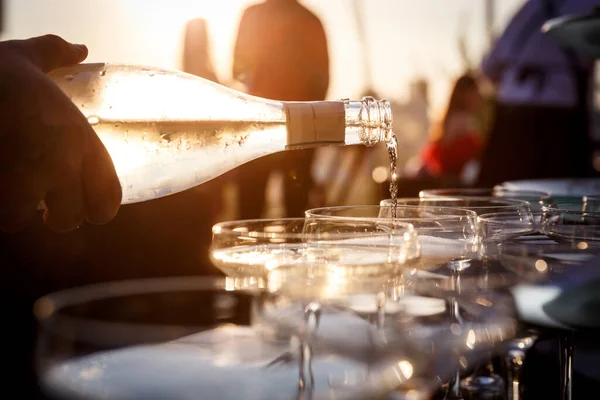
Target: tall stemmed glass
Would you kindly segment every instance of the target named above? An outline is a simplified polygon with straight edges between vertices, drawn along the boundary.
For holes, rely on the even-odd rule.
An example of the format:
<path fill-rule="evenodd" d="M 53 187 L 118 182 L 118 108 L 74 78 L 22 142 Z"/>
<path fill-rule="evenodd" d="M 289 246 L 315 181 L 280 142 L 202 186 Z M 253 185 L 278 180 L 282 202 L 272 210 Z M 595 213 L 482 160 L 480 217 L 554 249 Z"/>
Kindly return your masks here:
<path fill-rule="evenodd" d="M 582 243 L 581 246 L 600 246 L 600 211 L 590 211 L 591 205 L 583 201 L 576 203 L 562 203 L 549 205 L 542 208 L 542 220 L 540 225 L 540 231 L 557 242 L 576 243 Z"/>
<path fill-rule="evenodd" d="M 562 274 L 585 263 L 592 258 L 600 254 L 600 247 L 582 246 L 577 243 L 545 244 L 526 243 L 518 241 L 501 243 L 498 247 L 498 260 L 504 267 L 514 274 L 521 284 L 550 283 L 555 280 L 560 281 Z M 533 345 L 538 330 L 534 330 L 531 336 L 525 337 L 520 341 L 514 341 L 512 346 L 510 346 L 507 361 L 510 378 L 511 399 L 519 399 L 521 395 L 520 374 L 526 350 Z M 572 335 L 567 335 L 566 341 L 561 334 L 561 395 L 563 399 L 571 399 L 572 373 L 572 355 L 573 349 L 569 344 Z M 545 322 L 545 318 L 538 316 L 540 325 Z M 521 310 L 522 314 L 530 313 Z"/>
<path fill-rule="evenodd" d="M 272 288 L 284 297 L 291 294 L 293 299 L 303 298 L 309 301 L 314 300 L 317 293 L 321 302 L 320 309 L 324 312 L 337 307 L 337 319 L 330 319 L 330 323 L 343 330 L 346 337 L 328 346 L 352 357 L 371 360 L 371 367 L 366 376 L 345 375 L 343 381 L 331 380 L 332 387 L 348 385 L 376 385 L 382 395 L 392 389 L 396 389 L 392 398 L 405 399 L 427 399 L 438 388 L 440 383 L 450 378 L 460 365 L 468 366 L 475 362 L 495 345 L 513 336 L 515 326 L 514 313 L 510 310 L 511 306 L 504 301 L 492 302 L 488 296 L 462 296 L 457 300 L 462 309 L 463 322 L 460 327 L 456 324 L 445 306 L 448 292 L 429 289 L 417 292 L 400 281 L 389 285 L 383 308 L 386 316 L 385 323 L 379 326 L 369 325 L 374 329 L 368 340 L 356 340 L 363 337 L 359 329 L 349 327 L 341 316 L 343 309 L 362 318 L 366 312 L 374 313 L 375 305 L 373 301 L 370 308 L 356 302 L 354 296 L 339 296 L 343 292 L 349 293 L 335 278 L 325 281 L 323 273 L 316 277 L 319 287 L 333 287 L 328 290 L 318 290 L 310 295 L 300 289 L 304 284 L 311 283 L 311 278 L 304 272 L 313 264 L 309 262 L 305 269 L 294 266 L 287 268 L 283 266 L 272 271 L 269 281 L 274 283 Z M 303 311 L 299 308 L 288 313 L 300 317 Z M 291 307 L 285 303 L 272 307 L 280 310 Z M 318 351 L 318 339 L 312 338 L 313 348 Z M 292 327 L 297 324 L 290 315 Z M 397 292 L 402 287 L 402 296 Z M 411 280 L 418 276 L 411 274 Z"/>
<path fill-rule="evenodd" d="M 475 222 L 476 214 L 472 211 L 463 209 L 425 205 L 409 206 L 399 205 L 395 206 L 351 206 L 329 207 L 307 210 L 306 215 L 307 219 L 338 221 L 346 221 L 356 223 L 365 220 L 374 220 L 388 221 L 395 214 L 395 221 L 401 221 L 413 225 L 418 233 L 421 247 L 421 256 L 414 270 L 414 274 L 423 274 L 425 270 L 437 270 L 448 269 L 453 283 L 460 290 L 460 272 L 469 266 L 473 257 L 476 253 L 477 235 Z M 461 318 L 455 299 L 449 298 L 449 310 L 455 323 L 461 324 Z M 452 381 L 453 391 L 458 397 L 460 370 L 457 370 L 456 376 Z"/>
<path fill-rule="evenodd" d="M 593 247 L 600 247 L 600 212 L 589 211 L 593 203 L 587 203 L 587 198 L 579 202 L 561 203 L 547 205 L 542 208 L 542 217 L 540 228 L 541 233 L 558 242 L 571 244 L 583 250 Z M 561 361 L 563 399 L 572 399 L 572 369 L 574 353 L 574 331 L 570 330 L 561 334 L 559 342 Z"/>
<path fill-rule="evenodd" d="M 591 212 L 599 212 L 600 210 L 600 195 L 596 194 L 597 195 L 589 195 L 583 196 L 582 200 L 583 206 L 582 211 Z"/>
<path fill-rule="evenodd" d="M 481 272 L 484 279 L 481 281 L 483 285 L 489 275 L 498 274 L 493 267 L 493 263 L 497 258 L 497 245 L 505 241 L 535 232 L 537 226 L 531 213 L 523 213 L 514 211 L 478 215 L 477 220 L 478 229 L 480 236 L 480 254 L 485 267 Z M 503 398 L 505 389 L 503 379 L 495 373 L 491 356 L 485 366 L 476 370 L 473 374 L 462 381 L 463 388 L 473 396 L 493 396 L 497 398 Z M 508 346 L 521 344 L 522 340 L 518 339 L 519 343 L 513 343 L 516 341 L 508 341 Z M 499 283 L 497 278 L 496 286 Z"/>
<path fill-rule="evenodd" d="M 485 236 L 485 243 L 490 242 L 492 237 L 499 239 L 505 239 L 514 233 L 509 234 L 502 228 L 498 228 L 499 219 L 512 220 L 513 225 L 519 224 L 518 231 L 523 228 L 520 221 L 531 221 L 533 216 L 529 202 L 497 196 L 485 197 L 470 196 L 460 197 L 437 197 L 436 193 L 432 193 L 430 197 L 397 199 L 397 205 L 408 205 L 458 207 L 470 210 L 485 218 L 476 221 L 477 239 L 480 245 L 480 254 L 466 265 L 471 265 L 475 262 L 481 262 L 481 268 L 470 269 L 471 273 L 477 276 L 486 276 L 489 272 L 488 258 L 485 253 L 490 251 L 490 247 L 481 244 L 482 236 Z M 501 386 L 500 377 L 494 374 L 491 359 L 486 368 L 487 378 L 477 380 L 484 383 L 486 387 L 482 387 L 480 391 L 496 391 Z M 460 389 L 456 387 L 449 394 L 453 397 L 460 397 Z M 391 205 L 391 199 L 381 201 L 381 205 Z M 472 386 L 467 389 L 472 391 L 474 382 L 468 382 Z M 480 194 L 474 191 L 467 194 Z M 459 270 L 460 276 L 465 275 Z M 476 377 L 480 371 L 475 371 Z"/>
<path fill-rule="evenodd" d="M 229 221 L 218 224 L 213 228 L 213 242 L 211 248 L 211 258 L 217 267 L 236 280 L 241 287 L 266 288 L 268 292 L 286 293 L 293 306 L 301 305 L 299 314 L 286 325 L 288 334 L 300 338 L 298 346 L 299 377 L 298 384 L 300 396 L 312 396 L 314 389 L 314 377 L 312 373 L 312 344 L 318 336 L 322 315 L 326 312 L 331 312 L 330 301 L 349 296 L 352 292 L 375 295 L 381 291 L 385 282 L 396 274 L 401 265 L 411 262 L 419 256 L 419 246 L 414 228 L 409 224 L 391 220 L 358 224 L 330 223 L 316 223 L 303 218 L 284 219 Z M 279 308 L 275 319 L 265 306 L 270 296 L 266 295 L 255 302 L 255 325 L 269 338 L 279 336 L 283 330 L 272 331 L 273 321 L 283 321 Z M 296 352 L 286 352 L 272 362 L 277 363 L 296 358 Z M 330 339 L 337 335 L 322 333 Z M 289 277 L 295 277 L 292 281 L 296 286 L 289 283 Z M 291 288 L 300 288 L 294 292 Z"/>

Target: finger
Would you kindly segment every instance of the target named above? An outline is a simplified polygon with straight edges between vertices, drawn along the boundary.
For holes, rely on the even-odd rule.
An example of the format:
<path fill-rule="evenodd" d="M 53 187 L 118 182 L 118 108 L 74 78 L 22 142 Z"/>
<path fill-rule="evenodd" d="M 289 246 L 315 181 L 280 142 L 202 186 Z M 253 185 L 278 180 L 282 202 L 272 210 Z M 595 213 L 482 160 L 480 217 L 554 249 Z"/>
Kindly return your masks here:
<path fill-rule="evenodd" d="M 100 140 L 93 131 L 90 134 L 87 152 L 83 162 L 83 189 L 85 201 L 85 207 L 88 221 L 95 224 L 103 224 L 109 222 L 116 216 L 122 200 L 122 190 L 111 157 Z"/>
<path fill-rule="evenodd" d="M 57 68 L 73 65 L 81 62 L 87 58 L 88 50 L 85 45 L 69 43 L 60 37 L 55 35 L 46 35 L 25 40 L 14 40 L 5 42 L 4 45 L 26 58 L 44 72 L 48 72 Z"/>
<path fill-rule="evenodd" d="M 45 199 L 46 209 L 43 216 L 46 225 L 57 232 L 67 232 L 79 227 L 85 218 L 85 210 L 83 190 L 79 174 L 74 177 L 69 179 L 53 189 L 48 193 Z"/>

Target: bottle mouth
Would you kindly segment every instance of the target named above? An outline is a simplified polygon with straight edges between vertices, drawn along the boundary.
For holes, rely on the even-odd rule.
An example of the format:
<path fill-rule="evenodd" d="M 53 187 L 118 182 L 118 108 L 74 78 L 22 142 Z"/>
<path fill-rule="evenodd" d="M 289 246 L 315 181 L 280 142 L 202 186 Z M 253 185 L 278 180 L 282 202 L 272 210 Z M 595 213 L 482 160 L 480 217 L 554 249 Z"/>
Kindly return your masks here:
<path fill-rule="evenodd" d="M 364 133 L 363 141 L 366 145 L 371 146 L 381 141 L 388 142 L 392 136 L 393 119 L 390 101 L 385 99 L 377 100 L 370 96 L 362 98 L 363 107 L 361 109 L 360 116 L 360 120 L 363 121 Z"/>

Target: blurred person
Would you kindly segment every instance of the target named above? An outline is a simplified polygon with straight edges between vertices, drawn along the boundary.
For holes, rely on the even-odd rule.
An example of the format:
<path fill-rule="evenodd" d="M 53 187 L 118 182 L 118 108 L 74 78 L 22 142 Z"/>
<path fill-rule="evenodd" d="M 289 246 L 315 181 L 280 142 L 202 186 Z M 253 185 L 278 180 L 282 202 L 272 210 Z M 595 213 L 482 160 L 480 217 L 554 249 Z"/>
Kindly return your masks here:
<path fill-rule="evenodd" d="M 542 25 L 549 19 L 570 14 L 577 14 L 591 10 L 599 2 L 591 0 L 528 0 L 515 15 L 483 61 L 482 66 L 483 73 L 496 85 L 496 102 L 487 145 L 483 153 L 478 185 L 490 187 L 508 180 L 571 177 L 584 177 L 593 175 L 589 117 L 591 110 L 590 96 L 592 88 L 593 60 L 582 57 L 562 47 L 555 40 L 541 32 Z"/>
<path fill-rule="evenodd" d="M 245 9 L 240 22 L 234 51 L 233 76 L 246 85 L 249 94 L 265 98 L 283 101 L 319 101 L 325 99 L 329 83 L 329 61 L 326 35 L 320 20 L 297 0 L 267 0 Z M 307 207 L 314 184 L 311 169 L 314 157 L 314 149 L 307 149 L 268 156 L 240 167 L 235 171 L 239 192 L 240 218 L 257 218 L 263 214 L 265 205 L 265 191 L 268 179 L 272 172 L 281 171 L 283 175 L 284 197 L 286 217 L 302 217 Z"/>
<path fill-rule="evenodd" d="M 176 208 L 172 210 L 175 220 L 194 220 L 194 225 L 176 226 L 179 230 L 194 236 L 197 241 L 200 267 L 198 271 L 203 270 L 207 271 L 212 269 L 209 254 L 209 249 L 212 238 L 212 227 L 218 220 L 224 208 L 224 187 L 231 174 L 226 174 L 189 190 L 192 192 L 186 200 L 192 204 Z M 183 44 L 182 71 L 219 83 L 212 64 L 209 33 L 206 20 L 202 18 L 196 18 L 189 21 L 186 25 Z M 182 202 L 185 196 L 179 196 Z"/>
<path fill-rule="evenodd" d="M 182 60 L 182 71 L 219 83 L 212 64 L 209 36 L 206 20 L 202 18 L 196 18 L 188 21 L 185 29 L 183 55 Z"/>
<path fill-rule="evenodd" d="M 447 108 L 442 119 L 431 129 L 431 137 L 422 152 L 423 163 L 421 175 L 425 177 L 448 178 L 459 180 L 465 168 L 469 163 L 478 160 L 483 144 L 483 136 L 478 125 L 479 114 L 483 106 L 483 102 L 476 79 L 471 75 L 467 74 L 458 78 L 454 84 Z"/>

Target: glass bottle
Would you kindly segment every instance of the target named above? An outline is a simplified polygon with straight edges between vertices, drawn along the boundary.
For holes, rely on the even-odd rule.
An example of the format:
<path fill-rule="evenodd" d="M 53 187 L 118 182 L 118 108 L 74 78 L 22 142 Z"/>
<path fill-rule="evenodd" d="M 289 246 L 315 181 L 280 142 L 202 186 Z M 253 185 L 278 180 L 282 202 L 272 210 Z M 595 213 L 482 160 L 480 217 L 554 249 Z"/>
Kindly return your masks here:
<path fill-rule="evenodd" d="M 126 65 L 100 63 L 79 65 L 53 71 L 50 75 L 86 117 L 110 153 L 123 188 L 123 204 L 149 200 L 188 189 L 218 176 L 246 162 L 279 151 L 327 145 L 373 145 L 391 138 L 392 116 L 389 102 L 368 97 L 358 101 L 280 102 L 247 95 L 204 79 L 177 71 Z"/>

